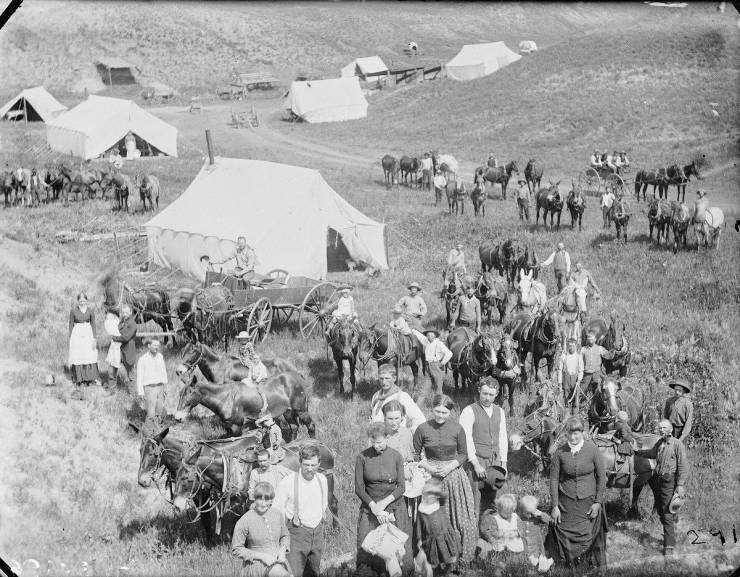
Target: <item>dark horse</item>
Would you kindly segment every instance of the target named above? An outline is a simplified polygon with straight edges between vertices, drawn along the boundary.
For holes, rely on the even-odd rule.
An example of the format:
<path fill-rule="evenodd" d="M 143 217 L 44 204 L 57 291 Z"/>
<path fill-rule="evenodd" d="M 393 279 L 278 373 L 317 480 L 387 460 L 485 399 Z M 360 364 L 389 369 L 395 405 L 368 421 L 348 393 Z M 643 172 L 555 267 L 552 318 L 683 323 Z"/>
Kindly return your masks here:
<path fill-rule="evenodd" d="M 597 388 L 592 398 L 588 411 L 589 423 L 600 433 L 606 433 L 615 429 L 616 416 L 619 411 L 625 411 L 628 416 L 628 422 L 633 432 L 642 432 L 646 424 L 646 418 L 643 392 L 637 388 L 630 385 L 625 385 L 608 376 Z"/>
<path fill-rule="evenodd" d="M 153 175 L 137 173 L 135 177 L 135 182 L 139 189 L 140 200 L 142 202 L 144 213 L 147 209 L 147 199 L 149 203 L 149 209 L 153 211 L 155 204 L 158 209 L 159 198 L 161 191 L 161 186 L 158 177 Z"/>
<path fill-rule="evenodd" d="M 687 240 L 687 233 L 691 218 L 690 210 L 686 204 L 677 202 L 672 202 L 672 212 L 671 223 L 674 239 L 674 246 L 673 248 L 674 254 L 677 252 L 679 244 L 683 244 L 686 248 Z"/>
<path fill-rule="evenodd" d="M 344 370 L 344 360 L 348 361 L 349 365 L 350 398 L 353 396 L 356 385 L 356 379 L 355 375 L 356 363 L 359 347 L 360 331 L 356 324 L 350 319 L 340 318 L 332 328 L 329 335 L 328 344 L 331 349 L 336 366 L 340 390 L 344 391 L 344 383 L 345 379 Z"/>
<path fill-rule="evenodd" d="M 128 199 L 133 191 L 134 185 L 130 176 L 125 174 L 115 174 L 111 173 L 105 178 L 101 184 L 104 190 L 108 188 L 113 188 L 114 192 L 113 196 L 115 204 L 115 210 L 125 210 L 128 214 L 129 210 Z"/>
<path fill-rule="evenodd" d="M 656 188 L 657 188 L 662 198 L 664 187 L 667 191 L 667 187 L 665 169 L 649 170 L 640 170 L 636 173 L 635 180 L 635 186 L 634 190 L 637 201 L 640 200 L 641 193 L 643 200 L 646 200 L 646 192 L 649 185 L 653 185 L 653 198 L 656 198 Z"/>
<path fill-rule="evenodd" d="M 698 163 L 696 160 L 687 165 L 683 166 L 675 164 L 664 169 L 665 171 L 665 179 L 663 185 L 665 193 L 660 195 L 668 200 L 668 189 L 670 185 L 675 185 L 677 189 L 677 196 L 676 201 L 685 202 L 685 194 L 686 188 L 691 176 L 695 176 L 698 180 L 702 178 L 699 170 Z"/>
<path fill-rule="evenodd" d="M 582 344 L 586 345 L 588 332 L 594 331 L 596 338 L 596 343 L 609 351 L 614 352 L 614 357 L 610 359 L 603 359 L 602 364 L 604 371 L 607 375 L 617 372 L 621 378 L 627 376 L 631 361 L 631 352 L 625 334 L 626 328 L 624 322 L 619 322 L 614 312 L 609 324 L 601 318 L 592 319 L 585 323 L 582 332 Z"/>
<path fill-rule="evenodd" d="M 452 215 L 453 210 L 456 216 L 459 214 L 464 216 L 464 203 L 467 192 L 464 182 L 450 179 L 446 182 L 445 191 L 448 203 L 449 214 Z"/>
<path fill-rule="evenodd" d="M 611 211 L 609 217 L 615 226 L 616 236 L 617 242 L 622 235 L 626 244 L 627 239 L 627 233 L 626 229 L 630 219 L 630 213 L 629 206 L 626 200 L 620 197 L 615 200 Z"/>
<path fill-rule="evenodd" d="M 520 313 L 512 316 L 504 329 L 505 333 L 511 334 L 513 340 L 517 342 L 523 364 L 529 352 L 532 356 L 532 369 L 535 380 L 539 382 L 539 368 L 540 362 L 543 358 L 547 360 L 548 378 L 552 378 L 554 362 L 560 335 L 558 315 L 553 311 L 547 309 L 533 318 L 527 313 Z M 522 370 L 522 378 L 524 382 L 528 382 L 526 370 Z"/>
<path fill-rule="evenodd" d="M 399 164 L 397 159 L 390 155 L 385 155 L 381 160 L 381 164 L 383 169 L 386 187 L 389 188 L 394 184 L 398 185 Z"/>
<path fill-rule="evenodd" d="M 419 365 L 425 370 L 423 345 L 414 336 L 395 335 L 391 338 L 391 342 L 389 346 L 389 331 L 377 328 L 373 325 L 361 332 L 359 355 L 361 363 L 365 367 L 371 358 L 375 360 L 379 367 L 384 364 L 394 363 L 400 372 L 401 365 L 409 366 L 413 374 L 414 390 L 419 390 Z"/>
<path fill-rule="evenodd" d="M 501 246 L 493 241 L 484 241 L 479 247 L 479 256 L 481 263 L 481 268 L 483 272 L 495 270 L 502 275 L 507 274 L 506 271 L 505 262 L 501 250 Z"/>
<path fill-rule="evenodd" d="M 541 208 L 543 211 L 543 223 L 547 229 L 547 220 L 548 212 L 550 215 L 550 229 L 553 228 L 555 214 L 557 217 L 557 228 L 559 231 L 562 210 L 563 208 L 563 200 L 558 187 L 560 180 L 556 183 L 549 182 L 550 186 L 546 188 L 541 188 L 536 194 L 535 203 L 536 201 L 536 219 L 535 226 L 537 225 Z"/>
<path fill-rule="evenodd" d="M 495 349 L 491 335 L 486 333 L 477 334 L 467 327 L 461 327 L 451 331 L 447 338 L 447 346 L 453 354 L 450 362 L 453 372 L 453 379 L 457 390 L 459 377 L 462 377 L 462 388 L 466 389 L 471 385 L 475 386 L 483 376 L 494 376 L 495 356 Z"/>
<path fill-rule="evenodd" d="M 274 362 L 274 374 L 259 386 L 243 384 L 240 379 L 248 377 L 247 369 L 236 359 L 223 359 L 204 343 L 191 344 L 183 350 L 181 365 L 177 371 L 184 385 L 179 397 L 176 418 L 181 421 L 193 407 L 200 404 L 208 408 L 221 418 L 230 432 L 236 435 L 241 434 L 244 428 L 254 428 L 255 421 L 262 415 L 265 400 L 269 412 L 281 427 L 285 440 L 295 438 L 301 423 L 306 426 L 309 436 L 315 437 L 315 426 L 308 411 L 307 387 L 303 376 L 288 362 L 279 359 Z M 196 367 L 209 383 L 199 383 L 194 373 Z M 220 383 L 215 376 L 221 372 Z"/>
<path fill-rule="evenodd" d="M 481 314 L 484 321 L 491 325 L 492 323 L 492 312 L 494 308 L 498 310 L 499 316 L 499 322 L 503 324 L 507 312 L 508 304 L 508 292 L 505 279 L 499 275 L 497 276 L 489 272 L 485 272 L 479 275 L 476 285 L 476 296 L 480 302 L 481 306 Z"/>
<path fill-rule="evenodd" d="M 474 216 L 485 216 L 485 203 L 487 196 L 484 185 L 481 181 L 474 182 L 474 186 L 470 194 L 472 205 L 473 203 Z"/>
<path fill-rule="evenodd" d="M 571 216 L 571 228 L 573 229 L 577 221 L 580 233 L 582 229 L 582 218 L 586 208 L 586 201 L 585 197 L 582 193 L 581 189 L 574 185 L 567 198 L 566 203 Z"/>
<path fill-rule="evenodd" d="M 662 236 L 667 243 L 670 229 L 670 224 L 673 212 L 673 208 L 670 201 L 661 198 L 659 199 L 654 199 L 650 201 L 647 215 L 649 224 L 649 237 L 651 241 L 653 236 L 654 229 L 656 233 L 656 241 L 660 246 Z"/>
<path fill-rule="evenodd" d="M 446 287 L 442 290 L 441 297 L 444 301 L 445 305 L 446 314 L 447 328 L 451 327 L 452 321 L 456 314 L 460 299 L 463 289 L 462 282 L 458 283 L 457 275 L 451 275 L 450 280 Z"/>
<path fill-rule="evenodd" d="M 515 285 L 518 273 L 522 269 L 527 273 L 532 272 L 534 281 L 537 279 L 539 269 L 537 256 L 535 251 L 530 249 L 521 241 L 517 239 L 507 239 L 501 246 L 500 253 L 502 258 L 507 280 L 511 287 Z"/>
<path fill-rule="evenodd" d="M 519 174 L 519 170 L 516 161 L 512 161 L 504 166 L 493 167 L 485 166 L 481 166 L 477 168 L 472 179 L 475 183 L 481 174 L 486 182 L 490 182 L 492 186 L 498 183 L 501 185 L 503 199 L 506 200 L 506 193 L 509 181 L 513 173 Z"/>
<path fill-rule="evenodd" d="M 198 516 L 215 508 L 217 518 L 216 533 L 220 534 L 221 525 L 220 521 L 226 512 L 232 511 L 232 502 L 236 502 L 244 512 L 248 501 L 248 479 L 256 463 L 258 451 L 262 448 L 261 439 L 256 434 L 230 439 L 196 441 L 197 447 L 193 453 L 185 456 L 180 463 L 173 484 L 173 504 L 180 512 L 193 508 Z M 334 454 L 325 445 L 314 442 L 299 441 L 284 445 L 285 457 L 279 464 L 292 472 L 299 472 L 299 452 L 303 445 L 310 443 L 319 449 L 319 471 L 326 476 L 329 507 L 334 517 L 333 526 L 337 525 L 338 502 L 334 494 L 334 479 L 333 472 L 335 460 Z M 209 494 L 210 500 L 205 508 L 201 508 L 193 497 L 203 492 Z"/>
<path fill-rule="evenodd" d="M 405 185 L 413 187 L 415 184 L 418 188 L 419 183 L 418 178 L 419 171 L 421 170 L 421 162 L 417 157 L 402 156 L 399 162 L 399 166 L 401 177 Z M 410 182 L 408 181 L 410 176 Z"/>
<path fill-rule="evenodd" d="M 124 304 L 130 305 L 134 314 L 135 321 L 140 324 L 151 320 L 161 327 L 164 332 L 173 332 L 169 294 L 162 289 L 148 288 L 132 289 L 119 279 L 116 271 L 111 269 L 104 273 L 99 282 L 103 289 L 105 297 L 104 305 L 107 310 L 120 312 L 120 307 Z M 163 340 L 166 345 L 169 339 L 165 334 Z"/>
<path fill-rule="evenodd" d="M 543 173 L 543 166 L 534 159 L 530 159 L 526 165 L 524 173 L 528 188 L 530 192 L 540 189 Z"/>
<path fill-rule="evenodd" d="M 14 194 L 16 187 L 17 180 L 13 171 L 4 171 L 0 176 L 0 185 L 2 188 L 2 192 L 4 196 L 4 206 L 12 206 L 14 202 Z"/>

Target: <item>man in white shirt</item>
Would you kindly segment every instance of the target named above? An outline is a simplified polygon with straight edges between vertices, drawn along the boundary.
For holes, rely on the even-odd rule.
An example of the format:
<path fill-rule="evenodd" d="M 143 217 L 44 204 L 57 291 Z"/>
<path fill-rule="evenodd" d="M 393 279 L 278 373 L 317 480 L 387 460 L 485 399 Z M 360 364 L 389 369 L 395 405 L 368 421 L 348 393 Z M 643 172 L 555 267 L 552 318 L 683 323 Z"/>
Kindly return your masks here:
<path fill-rule="evenodd" d="M 396 306 L 402 309 L 404 317 L 409 323 L 411 327 L 421 330 L 423 321 L 427 313 L 427 307 L 421 295 L 421 286 L 416 282 L 411 282 L 407 287 L 409 294 L 404 296 L 397 302 Z"/>
<path fill-rule="evenodd" d="M 435 207 L 441 199 L 446 187 L 447 181 L 440 169 L 437 169 L 433 181 L 435 192 Z"/>
<path fill-rule="evenodd" d="M 562 291 L 566 284 L 566 280 L 571 271 L 571 262 L 569 253 L 564 249 L 564 243 L 560 242 L 557 245 L 557 250 L 552 253 L 545 261 L 541 263 L 541 266 L 548 266 L 553 263 L 554 267 L 554 273 L 557 284 L 558 293 Z"/>
<path fill-rule="evenodd" d="M 431 185 L 433 173 L 433 161 L 430 154 L 427 151 L 421 161 L 422 175 L 422 183 L 423 187 L 427 189 L 431 189 Z"/>
<path fill-rule="evenodd" d="M 439 332 L 434 329 L 427 329 L 424 334 L 429 343 L 425 348 L 425 356 L 432 385 L 432 394 L 443 394 L 444 367 L 452 357 L 452 353 L 449 349 L 439 338 Z"/>
<path fill-rule="evenodd" d="M 299 450 L 300 472 L 288 474 L 278 484 L 273 505 L 285 514 L 290 536 L 290 550 L 287 556 L 293 575 L 317 577 L 320 575 L 320 566 L 324 545 L 324 513 L 328 506 L 328 489 L 326 476 L 319 472 L 319 450 L 316 445 L 306 444 Z"/>
<path fill-rule="evenodd" d="M 404 420 L 401 425 L 407 428 L 413 433 L 419 425 L 427 420 L 424 414 L 408 393 L 400 390 L 396 383 L 396 378 L 394 366 L 388 364 L 380 366 L 379 373 L 379 377 L 380 389 L 373 396 L 370 403 L 371 411 L 371 422 L 383 422 L 384 420 L 382 409 L 384 405 L 393 400 L 397 401 L 404 407 L 405 413 Z"/>
<path fill-rule="evenodd" d="M 600 168 L 602 165 L 600 152 L 598 150 L 594 150 L 592 155 L 590 159 L 590 163 L 592 168 Z"/>
<path fill-rule="evenodd" d="M 160 342 L 153 338 L 148 344 L 148 352 L 141 356 L 137 363 L 137 393 L 139 397 L 145 399 L 147 419 L 153 419 L 163 413 L 165 394 L 164 388 L 168 381 L 167 372 L 163 356 L 160 352 Z"/>
<path fill-rule="evenodd" d="M 582 355 L 576 349 L 577 342 L 575 338 L 569 338 L 567 342 L 567 353 L 561 356 L 557 372 L 558 378 L 558 384 L 561 388 L 563 392 L 566 407 L 575 406 L 577 411 L 580 404 L 580 394 L 574 394 L 575 389 L 580 389 L 580 385 L 583 378 L 584 367 Z"/>
<path fill-rule="evenodd" d="M 479 519 L 485 510 L 493 508 L 497 490 L 487 482 L 489 468 L 496 466 L 506 469 L 508 453 L 508 441 L 504 411 L 493 403 L 499 392 L 499 383 L 492 377 L 485 377 L 479 383 L 479 401 L 469 405 L 460 412 L 459 422 L 466 436 L 468 460 L 466 466 L 476 505 L 476 513 Z"/>
<path fill-rule="evenodd" d="M 601 195 L 600 205 L 602 212 L 602 228 L 606 229 L 610 227 L 611 223 L 610 217 L 615 198 L 614 191 L 610 190 Z"/>

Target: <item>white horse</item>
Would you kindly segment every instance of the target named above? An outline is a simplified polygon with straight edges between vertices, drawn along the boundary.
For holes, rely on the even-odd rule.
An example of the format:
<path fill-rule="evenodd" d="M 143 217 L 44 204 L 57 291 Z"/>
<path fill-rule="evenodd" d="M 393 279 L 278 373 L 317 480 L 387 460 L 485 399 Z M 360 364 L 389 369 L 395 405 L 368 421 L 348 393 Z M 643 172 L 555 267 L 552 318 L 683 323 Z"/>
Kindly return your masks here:
<path fill-rule="evenodd" d="M 543 282 L 533 280 L 533 270 L 526 274 L 523 269 L 520 269 L 518 288 L 519 296 L 517 307 L 522 310 L 527 309 L 531 309 L 531 314 L 537 314 L 545 305 L 547 301 L 546 288 Z"/>
<path fill-rule="evenodd" d="M 694 222 L 694 228 L 697 239 L 697 252 L 702 244 L 709 247 L 719 248 L 719 243 L 721 227 L 724 223 L 724 215 L 722 210 L 717 207 L 710 207 L 706 209 L 703 222 Z"/>

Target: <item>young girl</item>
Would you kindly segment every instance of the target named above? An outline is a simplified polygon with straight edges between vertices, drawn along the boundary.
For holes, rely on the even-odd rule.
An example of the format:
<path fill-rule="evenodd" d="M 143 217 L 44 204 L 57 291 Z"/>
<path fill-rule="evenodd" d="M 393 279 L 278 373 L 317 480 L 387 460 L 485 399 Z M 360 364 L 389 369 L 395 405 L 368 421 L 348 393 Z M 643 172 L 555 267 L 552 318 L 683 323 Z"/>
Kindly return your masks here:
<path fill-rule="evenodd" d="M 531 495 L 521 496 L 520 502 L 521 535 L 524 541 L 526 553 L 530 562 L 537 568 L 539 572 L 547 572 L 553 563 L 553 559 L 547 557 L 545 553 L 544 542 L 541 527 L 547 527 L 551 520 L 550 516 L 537 508 L 538 502 L 537 498 Z"/>
<path fill-rule="evenodd" d="M 417 510 L 417 528 L 416 532 L 418 551 L 415 561 L 416 568 L 433 567 L 435 575 L 444 575 L 456 565 L 460 551 L 460 537 L 454 531 L 450 524 L 448 514 L 444 507 L 442 482 L 438 479 L 432 477 L 425 485 L 422 491 L 422 500 Z"/>
<path fill-rule="evenodd" d="M 522 536 L 523 530 L 521 520 L 515 512 L 517 501 L 515 495 L 506 493 L 500 495 L 495 499 L 496 513 L 491 509 L 486 510 L 482 515 L 480 525 L 480 531 L 483 538 L 479 544 L 482 553 L 492 552 L 494 561 L 509 565 L 511 561 L 524 562 L 525 545 Z"/>

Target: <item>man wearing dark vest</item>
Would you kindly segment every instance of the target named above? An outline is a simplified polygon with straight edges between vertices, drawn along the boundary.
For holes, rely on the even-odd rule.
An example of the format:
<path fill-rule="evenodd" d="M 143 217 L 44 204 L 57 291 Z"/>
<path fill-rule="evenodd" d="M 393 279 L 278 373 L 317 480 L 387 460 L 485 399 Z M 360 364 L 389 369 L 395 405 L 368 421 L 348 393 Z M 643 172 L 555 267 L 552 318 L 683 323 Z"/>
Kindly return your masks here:
<path fill-rule="evenodd" d="M 541 266 L 548 266 L 553 263 L 554 273 L 557 284 L 557 288 L 558 292 L 561 292 L 565 286 L 567 278 L 570 273 L 571 265 L 570 254 L 565 250 L 563 242 L 559 242 L 557 245 L 557 250 L 552 253 L 546 260 L 542 262 Z"/>
<path fill-rule="evenodd" d="M 465 407 L 460 413 L 459 422 L 466 435 L 468 457 L 467 472 L 474 495 L 478 520 L 486 509 L 493 509 L 497 490 L 495 486 L 503 485 L 508 452 L 508 442 L 504 411 L 493 403 L 499 392 L 499 383 L 492 377 L 486 377 L 480 380 L 478 401 Z M 496 473 L 494 466 L 504 469 L 493 487 L 491 482 Z"/>

